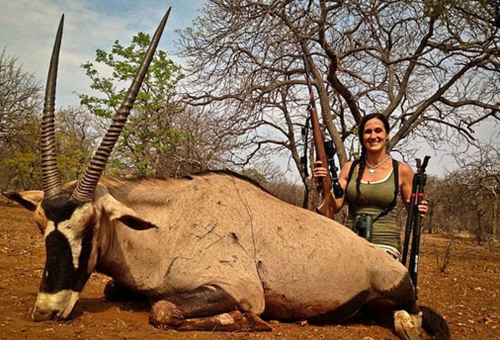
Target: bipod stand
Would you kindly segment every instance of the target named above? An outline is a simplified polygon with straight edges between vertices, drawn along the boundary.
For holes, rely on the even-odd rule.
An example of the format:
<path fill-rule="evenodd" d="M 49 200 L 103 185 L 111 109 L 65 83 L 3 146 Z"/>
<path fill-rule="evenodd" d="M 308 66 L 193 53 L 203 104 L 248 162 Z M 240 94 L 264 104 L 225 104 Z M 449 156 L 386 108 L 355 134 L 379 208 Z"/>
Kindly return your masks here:
<path fill-rule="evenodd" d="M 424 195 L 424 190 L 426 183 L 426 176 L 425 172 L 430 156 L 425 156 L 423 164 L 419 158 L 416 159 L 417 167 L 417 172 L 414 176 L 412 185 L 412 189 L 408 211 L 408 215 L 405 230 L 405 234 L 402 258 L 402 263 L 406 266 L 410 235 L 413 235 L 411 248 L 410 261 L 408 269 L 410 277 L 415 288 L 415 295 L 417 298 L 417 280 L 418 268 L 419 252 L 421 232 L 421 216 L 418 207 L 422 202 Z"/>

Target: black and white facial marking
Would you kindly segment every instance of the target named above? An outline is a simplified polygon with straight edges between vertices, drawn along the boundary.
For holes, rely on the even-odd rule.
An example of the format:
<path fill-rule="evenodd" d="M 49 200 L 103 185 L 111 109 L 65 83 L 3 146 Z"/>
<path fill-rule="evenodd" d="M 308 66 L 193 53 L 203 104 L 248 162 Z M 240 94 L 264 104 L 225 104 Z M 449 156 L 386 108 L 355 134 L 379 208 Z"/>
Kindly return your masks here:
<path fill-rule="evenodd" d="M 94 233 L 95 215 L 93 203 L 82 203 L 72 200 L 67 192 L 56 197 L 42 201 L 41 207 L 44 211 L 47 221 L 45 232 L 46 261 L 33 314 L 33 320 L 38 321 L 53 319 L 63 319 L 68 317 L 77 301 L 80 293 L 95 267 L 95 258 L 92 258 Z"/>

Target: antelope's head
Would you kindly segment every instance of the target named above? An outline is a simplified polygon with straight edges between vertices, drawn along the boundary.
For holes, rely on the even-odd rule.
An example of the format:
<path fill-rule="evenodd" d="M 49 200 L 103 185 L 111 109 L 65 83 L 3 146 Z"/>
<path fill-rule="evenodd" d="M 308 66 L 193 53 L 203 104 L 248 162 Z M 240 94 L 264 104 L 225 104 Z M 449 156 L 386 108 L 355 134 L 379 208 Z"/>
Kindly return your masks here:
<path fill-rule="evenodd" d="M 41 321 L 55 319 L 66 319 L 73 309 L 86 282 L 95 268 L 97 259 L 96 231 L 97 215 L 96 200 L 98 188 L 98 183 L 110 155 L 126 122 L 153 57 L 170 12 L 170 7 L 158 27 L 136 75 L 123 102 L 117 112 L 109 129 L 85 172 L 73 185 L 62 187 L 57 165 L 56 156 L 54 106 L 58 62 L 63 30 L 64 14 L 61 18 L 52 54 L 46 88 L 44 109 L 42 121 L 41 146 L 43 191 L 32 191 L 20 193 L 3 193 L 9 198 L 18 202 L 28 209 L 35 212 L 35 220 L 44 235 L 46 252 L 46 260 L 37 298 L 32 316 L 35 321 Z"/>

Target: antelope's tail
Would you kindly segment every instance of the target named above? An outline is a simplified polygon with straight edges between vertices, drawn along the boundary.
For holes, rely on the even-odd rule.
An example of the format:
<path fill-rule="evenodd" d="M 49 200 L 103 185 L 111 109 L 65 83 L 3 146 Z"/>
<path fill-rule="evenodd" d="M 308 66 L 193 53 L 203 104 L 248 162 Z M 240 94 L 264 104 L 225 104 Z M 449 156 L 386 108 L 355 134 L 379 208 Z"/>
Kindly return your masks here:
<path fill-rule="evenodd" d="M 439 314 L 435 311 L 428 307 L 424 306 L 419 306 L 419 307 L 423 314 L 422 319 L 422 326 L 428 334 L 432 335 L 434 340 L 450 340 L 450 331 L 447 323 L 445 319 Z"/>

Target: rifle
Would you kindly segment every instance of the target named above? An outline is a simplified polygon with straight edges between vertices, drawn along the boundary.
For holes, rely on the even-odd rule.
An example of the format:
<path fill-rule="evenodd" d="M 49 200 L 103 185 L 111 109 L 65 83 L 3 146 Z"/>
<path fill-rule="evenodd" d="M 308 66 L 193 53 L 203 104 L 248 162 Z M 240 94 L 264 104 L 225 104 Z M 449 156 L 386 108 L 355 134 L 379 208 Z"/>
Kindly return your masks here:
<path fill-rule="evenodd" d="M 310 100 L 307 109 L 310 117 L 313 134 L 313 139 L 316 152 L 316 158 L 321 161 L 323 167 L 329 169 L 327 154 L 325 148 L 324 137 L 319 122 L 319 120 L 316 109 L 314 96 L 311 84 L 309 78 L 309 72 L 308 63 L 306 58 L 304 55 L 305 77 L 308 88 Z M 334 217 L 333 205 L 330 198 L 330 193 L 332 186 L 332 180 L 329 174 L 323 178 L 319 178 L 318 182 L 317 191 L 321 195 L 322 199 L 321 203 L 315 208 L 316 212 L 333 219 Z"/>
<path fill-rule="evenodd" d="M 306 120 L 304 127 L 301 130 L 301 132 L 304 144 L 304 152 L 302 157 L 301 155 L 300 161 L 302 169 L 304 176 L 303 182 L 304 186 L 304 191 L 303 208 L 307 209 L 308 207 L 309 190 L 306 179 L 308 178 L 307 157 L 308 153 L 307 149 L 308 143 L 308 139 L 309 125 L 310 117 L 307 117 Z"/>
<path fill-rule="evenodd" d="M 417 167 L 417 172 L 414 176 L 412 186 L 412 191 L 409 204 L 407 221 L 405 229 L 405 235 L 402 259 L 403 265 L 406 265 L 407 256 L 409 244 L 409 239 L 413 230 L 413 235 L 410 259 L 409 268 L 408 268 L 410 277 L 415 288 L 415 295 L 417 298 L 417 283 L 418 265 L 421 230 L 421 216 L 417 206 L 420 205 L 424 196 L 424 190 L 426 183 L 426 177 L 425 172 L 430 156 L 425 156 L 423 163 L 422 165 L 419 158 L 416 159 Z"/>

